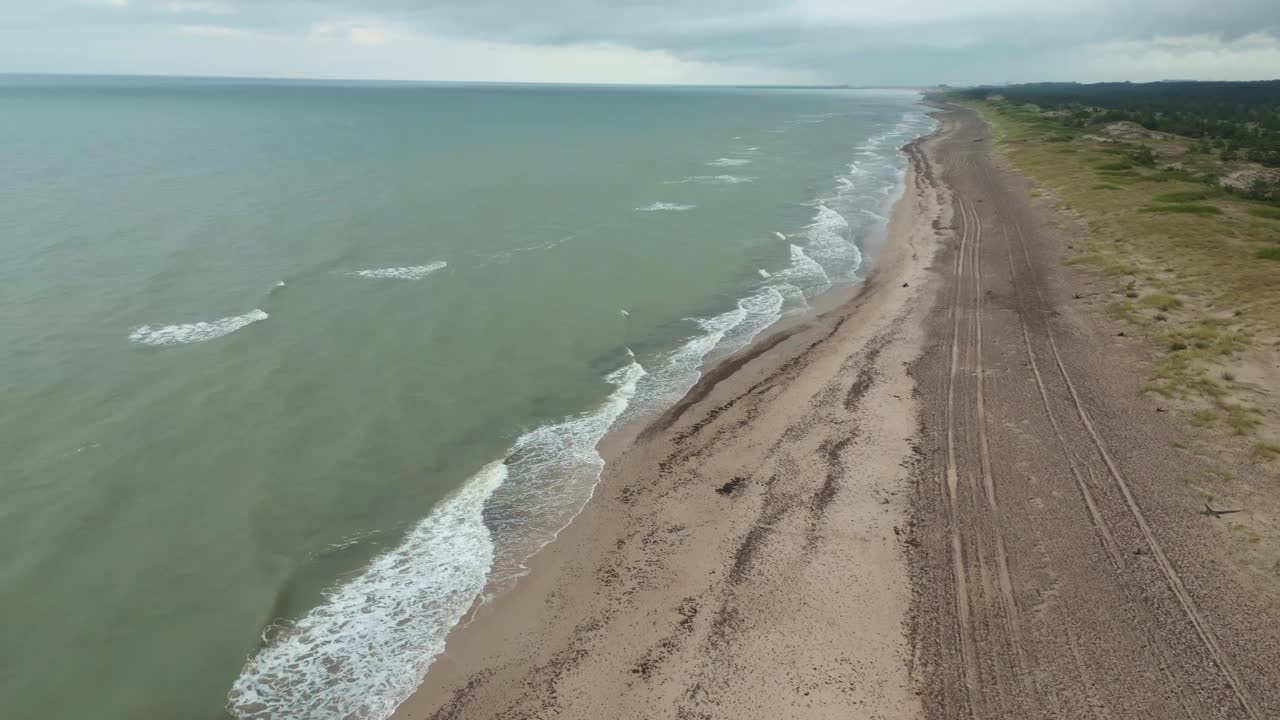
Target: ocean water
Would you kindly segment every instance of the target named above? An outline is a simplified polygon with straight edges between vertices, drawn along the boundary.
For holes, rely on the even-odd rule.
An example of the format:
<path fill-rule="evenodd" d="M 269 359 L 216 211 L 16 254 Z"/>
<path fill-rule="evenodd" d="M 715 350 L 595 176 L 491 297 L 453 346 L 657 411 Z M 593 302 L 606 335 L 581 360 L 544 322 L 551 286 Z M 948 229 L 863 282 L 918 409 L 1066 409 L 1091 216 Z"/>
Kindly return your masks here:
<path fill-rule="evenodd" d="M 862 252 L 882 229 L 905 163 L 899 146 L 931 128 L 915 93 L 895 91 L 424 85 L 12 77 L 0 82 L 0 517 L 0 716 L 18 718 L 384 718 L 413 691 L 472 602 L 519 578 L 530 555 L 553 539 L 590 498 L 604 463 L 595 447 L 611 428 L 652 417 L 684 395 L 705 363 L 734 351 L 829 288 L 854 283 L 867 271 Z"/>

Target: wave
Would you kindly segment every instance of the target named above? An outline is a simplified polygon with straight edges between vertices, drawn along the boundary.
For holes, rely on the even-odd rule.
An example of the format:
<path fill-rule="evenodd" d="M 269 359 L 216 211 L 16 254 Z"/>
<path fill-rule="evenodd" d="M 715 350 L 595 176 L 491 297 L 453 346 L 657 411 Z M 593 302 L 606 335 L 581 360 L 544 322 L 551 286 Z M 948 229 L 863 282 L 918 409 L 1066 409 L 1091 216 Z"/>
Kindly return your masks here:
<path fill-rule="evenodd" d="M 227 317 L 208 322 L 159 326 L 144 325 L 134 330 L 129 336 L 129 340 L 145 345 L 154 346 L 173 346 L 205 342 L 225 336 L 256 322 L 268 319 L 269 315 L 261 309 L 255 309 L 243 315 Z"/>
<path fill-rule="evenodd" d="M 685 204 L 661 202 L 656 202 L 644 207 L 635 208 L 636 211 L 641 212 L 685 211 L 694 209 L 698 206 L 691 204 Z"/>
<path fill-rule="evenodd" d="M 637 400 L 627 415 L 633 418 L 645 418 L 652 417 L 672 406 L 692 388 L 701 376 L 701 368 L 712 353 L 728 354 L 743 348 L 760 332 L 780 319 L 786 299 L 778 287 L 767 286 L 739 300 L 733 310 L 708 318 L 693 319 L 700 332 L 666 355 L 639 387 Z"/>
<path fill-rule="evenodd" d="M 326 594 L 324 602 L 276 635 L 273 641 L 248 661 L 229 693 L 227 710 L 244 720 L 287 717 L 293 720 L 328 720 L 345 717 L 384 720 L 416 690 L 445 644 L 446 637 L 489 586 L 508 582 L 525 572 L 524 562 L 568 525 L 591 497 L 605 462 L 595 448 L 627 408 L 645 371 L 635 360 L 605 378 L 615 388 L 599 408 L 527 432 L 517 440 L 504 459 L 485 466 L 413 528 L 396 548 L 374 559 L 356 578 Z"/>
<path fill-rule="evenodd" d="M 649 373 L 633 359 L 630 363 L 605 377 L 615 389 L 597 409 L 528 431 L 517 440 L 506 460 L 512 482 L 499 490 L 485 508 L 485 523 L 493 532 L 499 548 L 492 579 L 495 584 L 504 584 L 524 574 L 526 559 L 550 542 L 580 512 L 592 495 L 605 463 L 597 449 L 599 443 L 631 404 L 637 393 L 638 383 Z"/>
<path fill-rule="evenodd" d="M 728 175 L 719 175 L 715 176 L 696 176 L 688 177 L 678 181 L 670 181 L 664 184 L 682 184 L 686 183 L 707 184 L 741 184 L 754 182 L 756 178 L 752 177 Z"/>
<path fill-rule="evenodd" d="M 803 300 L 831 287 L 832 282 L 824 267 L 809 256 L 801 246 L 793 244 L 790 247 L 790 263 L 784 270 L 777 272 L 774 276 L 778 281 L 798 288 L 802 294 Z"/>
<path fill-rule="evenodd" d="M 747 165 L 753 162 L 752 160 L 740 158 L 725 158 L 723 157 L 707 163 L 708 166 L 719 167 L 734 167 Z"/>
<path fill-rule="evenodd" d="M 850 281 L 862 264 L 862 255 L 856 244 L 848 237 L 850 228 L 847 218 L 824 204 L 820 204 L 813 220 L 805 229 L 804 234 L 808 241 L 806 247 L 812 258 L 822 266 L 830 278 L 840 281 Z"/>
<path fill-rule="evenodd" d="M 426 265 L 382 268 L 354 271 L 346 274 L 353 276 L 372 279 L 391 279 L 414 280 L 422 279 L 448 266 L 446 261 L 438 261 Z"/>
<path fill-rule="evenodd" d="M 507 478 L 508 468 L 500 462 L 487 465 L 455 494 L 437 506 L 428 517 L 415 526 L 398 547 L 376 558 L 358 577 L 326 595 L 324 602 L 291 626 L 249 661 L 230 691 L 227 709 L 240 718 L 288 717 L 297 720 L 326 720 L 339 717 L 386 718 L 417 688 L 435 657 L 444 649 L 445 638 L 483 590 L 495 555 L 495 544 L 482 519 L 482 507 Z"/>

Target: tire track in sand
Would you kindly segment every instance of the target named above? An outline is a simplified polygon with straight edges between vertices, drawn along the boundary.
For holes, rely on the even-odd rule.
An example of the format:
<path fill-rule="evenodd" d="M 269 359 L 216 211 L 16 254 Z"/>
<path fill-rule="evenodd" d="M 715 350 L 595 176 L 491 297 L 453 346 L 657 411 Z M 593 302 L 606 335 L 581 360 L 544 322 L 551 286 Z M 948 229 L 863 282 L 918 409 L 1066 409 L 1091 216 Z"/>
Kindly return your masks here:
<path fill-rule="evenodd" d="M 1180 577 L 1165 554 L 1132 493 L 1126 480 L 1097 431 L 1062 360 L 1052 328 L 1046 323 L 1045 332 L 1056 367 L 1068 390 L 1080 420 L 1125 502 L 1166 581 L 1210 656 L 1248 716 L 1254 720 L 1262 720 L 1247 692 L 1231 667 L 1207 621 L 1199 611 Z M 1014 225 L 1033 288 L 1042 308 L 1047 306 L 1034 270 L 1021 224 Z"/>
<path fill-rule="evenodd" d="M 981 259 L 983 232 L 982 223 L 972 202 L 967 202 L 968 222 L 973 229 L 973 256 L 975 336 L 976 421 L 979 440 L 979 453 L 984 492 L 988 507 L 996 551 L 997 571 L 1007 635 L 1014 652 L 1020 682 L 1026 683 L 1028 663 L 1022 640 L 1018 609 L 1012 586 L 994 477 L 992 471 L 986 419 L 983 320 L 985 297 Z M 958 198 L 963 212 L 966 202 L 963 198 Z"/>
<path fill-rule="evenodd" d="M 955 432 L 955 392 L 959 367 L 960 309 L 969 229 L 962 210 L 962 217 L 959 235 L 959 246 L 954 257 L 952 272 L 955 279 L 955 287 L 951 310 L 953 323 L 950 347 L 950 360 L 945 411 L 946 441 L 946 464 L 944 476 L 948 505 L 948 525 L 953 577 L 956 588 L 956 608 L 961 649 L 964 663 L 964 678 L 970 718 L 981 719 L 977 704 L 979 697 L 978 668 L 963 549 L 958 522 L 960 517 L 957 495 L 958 479 Z M 954 196 L 954 207 L 959 208 L 959 198 Z"/>

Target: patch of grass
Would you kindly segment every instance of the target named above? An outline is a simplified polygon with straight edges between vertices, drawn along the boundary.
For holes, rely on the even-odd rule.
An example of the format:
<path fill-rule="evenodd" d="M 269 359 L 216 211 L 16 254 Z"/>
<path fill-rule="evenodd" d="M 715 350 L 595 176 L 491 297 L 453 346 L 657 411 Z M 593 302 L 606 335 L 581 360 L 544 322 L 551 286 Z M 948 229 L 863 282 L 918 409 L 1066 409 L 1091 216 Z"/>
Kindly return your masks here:
<path fill-rule="evenodd" d="M 1097 264 L 1102 260 L 1101 256 L 1096 254 L 1084 254 L 1071 258 L 1066 261 L 1066 264 L 1070 265 L 1091 264 Z"/>
<path fill-rule="evenodd" d="M 1208 427 L 1218 420 L 1217 412 L 1206 409 L 1193 412 L 1191 416 L 1191 421 L 1192 425 L 1202 428 Z"/>
<path fill-rule="evenodd" d="M 1174 204 L 1169 205 L 1145 207 L 1141 209 L 1143 212 L 1158 213 L 1175 213 L 1205 215 L 1219 215 L 1224 214 L 1222 210 L 1216 206 L 1204 205 Z"/>
<path fill-rule="evenodd" d="M 1280 261 L 1280 247 L 1271 247 L 1260 250 L 1255 254 L 1258 259 Z"/>
<path fill-rule="evenodd" d="M 1182 351 L 1187 349 L 1188 347 L 1186 344 L 1180 341 L 1176 341 L 1170 344 L 1171 351 Z"/>
<path fill-rule="evenodd" d="M 1258 416 L 1260 412 L 1255 408 L 1223 403 L 1222 407 L 1226 413 L 1225 423 L 1233 430 L 1234 434 L 1241 436 L 1248 435 L 1254 432 L 1261 423 Z"/>
<path fill-rule="evenodd" d="M 1105 183 L 1100 183 L 1092 187 L 1095 190 L 1122 190 L 1119 186 L 1113 184 Z"/>
<path fill-rule="evenodd" d="M 1183 301 L 1179 298 L 1166 292 L 1153 292 L 1141 298 L 1139 302 L 1143 305 L 1157 308 L 1163 311 L 1168 311 L 1182 306 Z"/>
<path fill-rule="evenodd" d="M 1188 191 L 1186 192 L 1179 192 L 1167 193 L 1156 196 L 1153 200 L 1157 202 L 1166 203 L 1193 203 L 1209 199 L 1210 193 L 1206 191 Z"/>
<path fill-rule="evenodd" d="M 1097 166 L 1097 170 L 1108 171 L 1123 171 L 1130 170 L 1134 167 L 1132 163 L 1123 161 L 1119 162 L 1115 162 L 1107 163 Z"/>
<path fill-rule="evenodd" d="M 1280 457 L 1280 444 L 1264 441 L 1258 441 L 1253 447 L 1251 451 L 1251 456 L 1255 461 L 1262 462 L 1268 462 Z"/>
<path fill-rule="evenodd" d="M 1276 220 L 1280 220 L 1280 207 L 1257 207 L 1249 209 L 1249 213 L 1254 216 L 1266 219 Z"/>

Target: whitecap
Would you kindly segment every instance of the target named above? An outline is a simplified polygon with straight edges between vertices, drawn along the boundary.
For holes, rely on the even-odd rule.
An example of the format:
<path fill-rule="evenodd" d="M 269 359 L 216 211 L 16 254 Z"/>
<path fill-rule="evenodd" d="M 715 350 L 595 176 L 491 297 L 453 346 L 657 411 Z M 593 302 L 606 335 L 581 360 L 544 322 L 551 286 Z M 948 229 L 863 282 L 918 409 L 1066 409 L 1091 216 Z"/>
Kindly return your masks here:
<path fill-rule="evenodd" d="M 768 279 L 772 277 L 772 274 L 766 269 L 761 268 L 757 270 L 761 278 Z"/>
<path fill-rule="evenodd" d="M 346 274 L 370 279 L 386 279 L 419 280 L 448 266 L 446 261 L 438 261 L 426 265 L 380 268 L 355 271 Z"/>
<path fill-rule="evenodd" d="M 697 205 L 689 204 L 685 204 L 662 202 L 656 202 L 644 207 L 635 208 L 636 211 L 643 212 L 685 211 L 695 209 Z"/>
<path fill-rule="evenodd" d="M 783 241 L 787 241 L 787 236 L 781 232 L 775 231 L 774 234 L 777 238 Z"/>
<path fill-rule="evenodd" d="M 128 337 L 131 341 L 150 346 L 171 346 L 205 342 L 225 336 L 256 322 L 267 319 L 269 315 L 260 309 L 254 309 L 248 313 L 207 322 L 159 326 L 144 325 L 134 330 Z"/>
<path fill-rule="evenodd" d="M 708 184 L 741 184 L 754 182 L 756 178 L 752 177 L 729 175 L 719 175 L 715 176 L 696 176 L 688 177 L 678 181 L 669 181 L 665 184 L 681 184 L 685 183 Z"/>
<path fill-rule="evenodd" d="M 719 167 L 734 167 L 747 165 L 753 162 L 752 160 L 740 158 L 725 158 L 723 157 L 707 163 L 708 166 Z"/>

